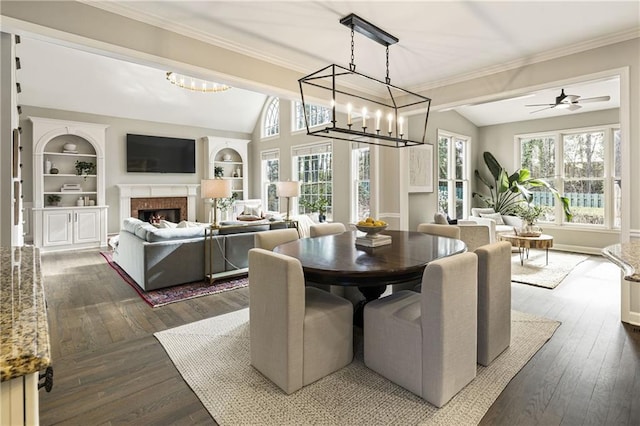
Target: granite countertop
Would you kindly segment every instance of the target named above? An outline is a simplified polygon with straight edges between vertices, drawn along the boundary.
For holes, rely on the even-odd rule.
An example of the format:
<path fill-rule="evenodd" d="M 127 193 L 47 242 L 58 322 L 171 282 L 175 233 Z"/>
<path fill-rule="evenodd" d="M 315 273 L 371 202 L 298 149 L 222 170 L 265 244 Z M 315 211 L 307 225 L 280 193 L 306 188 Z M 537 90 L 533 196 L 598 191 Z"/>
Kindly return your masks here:
<path fill-rule="evenodd" d="M 622 269 L 625 275 L 625 280 L 631 281 L 640 282 L 640 240 L 635 240 L 627 243 L 617 244 L 606 247 L 602 250 L 602 254 Z"/>
<path fill-rule="evenodd" d="M 50 355 L 50 344 L 42 278 L 40 264 L 40 254 L 38 249 L 32 246 L 21 247 L 0 247 L 0 381 L 4 381 L 44 370 L 51 364 Z"/>

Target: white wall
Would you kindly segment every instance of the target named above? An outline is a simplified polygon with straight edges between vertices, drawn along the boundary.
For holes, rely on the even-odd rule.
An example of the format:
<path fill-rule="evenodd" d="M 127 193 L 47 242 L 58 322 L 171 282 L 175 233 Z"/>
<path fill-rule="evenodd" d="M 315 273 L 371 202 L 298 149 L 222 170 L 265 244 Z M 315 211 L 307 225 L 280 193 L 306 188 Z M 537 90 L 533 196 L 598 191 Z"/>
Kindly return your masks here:
<path fill-rule="evenodd" d="M 119 196 L 117 184 L 128 184 L 147 183 L 160 184 L 164 183 L 181 184 L 199 184 L 204 175 L 203 142 L 200 138 L 207 136 L 216 136 L 245 139 L 249 139 L 250 135 L 242 133 L 218 131 L 220 130 L 127 119 L 68 111 L 48 109 L 29 106 L 23 106 L 23 112 L 20 118 L 20 125 L 23 129 L 22 139 L 24 147 L 23 154 L 24 197 L 25 201 L 32 201 L 33 188 L 32 181 L 32 125 L 27 117 L 32 116 L 109 125 L 106 137 L 106 152 L 105 163 L 107 167 L 105 175 L 106 202 L 109 207 L 107 233 L 116 233 L 120 230 L 119 215 Z M 126 170 L 126 133 L 144 134 L 148 135 L 196 139 L 196 174 L 129 173 Z M 202 203 L 198 203 L 197 219 L 207 222 Z"/>

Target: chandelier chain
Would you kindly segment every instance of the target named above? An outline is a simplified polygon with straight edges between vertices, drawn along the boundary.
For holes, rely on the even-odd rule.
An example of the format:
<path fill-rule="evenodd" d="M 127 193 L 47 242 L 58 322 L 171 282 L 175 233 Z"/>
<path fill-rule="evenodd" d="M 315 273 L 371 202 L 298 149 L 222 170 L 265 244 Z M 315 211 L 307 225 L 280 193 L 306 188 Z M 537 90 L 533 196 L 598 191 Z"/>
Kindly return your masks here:
<path fill-rule="evenodd" d="M 387 44 L 386 49 L 386 79 L 385 77 L 386 84 L 390 84 L 389 69 L 389 47 Z"/>
<path fill-rule="evenodd" d="M 356 66 L 354 60 L 354 28 L 355 27 L 351 26 L 351 61 L 349 65 L 350 71 L 354 71 L 356 70 Z"/>

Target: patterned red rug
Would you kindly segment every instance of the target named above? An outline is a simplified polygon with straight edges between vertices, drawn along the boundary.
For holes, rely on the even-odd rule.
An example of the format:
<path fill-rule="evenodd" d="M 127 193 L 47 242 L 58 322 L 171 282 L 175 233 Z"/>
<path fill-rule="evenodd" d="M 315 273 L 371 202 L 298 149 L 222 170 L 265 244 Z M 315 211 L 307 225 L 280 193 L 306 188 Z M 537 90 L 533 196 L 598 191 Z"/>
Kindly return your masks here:
<path fill-rule="evenodd" d="M 156 290 L 146 291 L 142 290 L 129 275 L 114 262 L 110 252 L 100 252 L 107 262 L 123 279 L 128 284 L 135 290 L 142 299 L 152 307 L 160 307 L 172 303 L 195 298 L 219 293 L 248 286 L 248 277 L 246 276 L 217 281 L 212 284 L 206 283 L 204 281 L 194 282 L 176 286 Z"/>

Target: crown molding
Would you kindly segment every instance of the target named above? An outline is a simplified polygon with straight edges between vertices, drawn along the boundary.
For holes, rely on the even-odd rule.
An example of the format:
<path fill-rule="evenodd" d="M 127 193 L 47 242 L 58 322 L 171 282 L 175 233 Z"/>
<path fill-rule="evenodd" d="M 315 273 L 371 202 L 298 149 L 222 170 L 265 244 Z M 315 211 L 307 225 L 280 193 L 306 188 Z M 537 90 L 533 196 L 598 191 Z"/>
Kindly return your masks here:
<path fill-rule="evenodd" d="M 299 63 L 271 55 L 266 55 L 259 51 L 227 39 L 209 34 L 165 19 L 153 14 L 143 13 L 121 3 L 107 2 L 97 2 L 90 0 L 78 0 L 78 2 L 154 26 L 158 27 L 238 53 L 282 67 L 305 74 L 310 72 L 310 67 L 301 67 Z M 408 89 L 413 92 L 419 93 L 433 89 L 483 77 L 533 64 L 550 60 L 629 40 L 640 37 L 640 26 L 586 41 L 577 43 L 525 57 L 518 58 L 502 64 L 486 67 L 451 77 L 424 83 Z"/>
<path fill-rule="evenodd" d="M 165 19 L 154 14 L 146 13 L 142 13 L 137 10 L 122 4 L 110 2 L 95 2 L 91 0 L 76 0 L 79 2 L 93 7 L 147 24 L 154 26 L 191 38 L 210 44 L 266 62 L 285 68 L 305 74 L 309 72 L 309 68 L 301 67 L 299 63 L 293 62 L 284 58 L 271 55 L 266 55 L 259 50 L 250 48 L 246 46 L 222 37 L 217 36 Z"/>
<path fill-rule="evenodd" d="M 491 75 L 558 58 L 626 41 L 640 37 L 640 27 L 638 27 L 604 36 L 599 38 L 562 47 L 530 56 L 516 59 L 503 64 L 491 66 L 461 74 L 456 76 L 426 83 L 413 87 L 409 90 L 419 93 L 433 89 L 485 77 Z"/>

